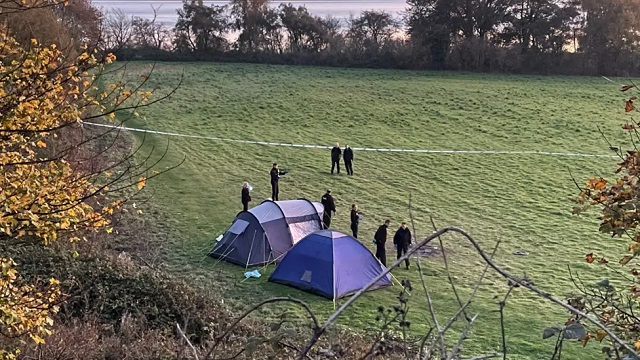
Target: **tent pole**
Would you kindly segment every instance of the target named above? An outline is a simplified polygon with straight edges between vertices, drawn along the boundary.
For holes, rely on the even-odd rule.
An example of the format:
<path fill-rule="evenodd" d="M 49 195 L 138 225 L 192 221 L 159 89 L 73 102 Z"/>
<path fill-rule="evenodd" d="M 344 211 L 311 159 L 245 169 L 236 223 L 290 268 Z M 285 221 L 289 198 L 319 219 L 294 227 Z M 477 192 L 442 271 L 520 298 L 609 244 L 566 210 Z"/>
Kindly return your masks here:
<path fill-rule="evenodd" d="M 225 253 L 224 252 L 222 256 L 218 258 L 216 262 L 215 262 L 213 266 L 215 267 L 219 262 L 223 260 L 230 254 L 233 249 L 232 249 Z M 235 241 L 239 235 L 238 233 L 236 236 L 228 246 L 231 246 Z M 215 250 L 215 247 L 214 248 Z M 213 252 L 213 249 L 212 250 Z"/>
<path fill-rule="evenodd" d="M 391 276 L 392 280 L 394 280 L 398 285 L 402 286 L 402 284 L 391 272 L 387 273 Z M 382 264 L 378 258 L 376 258 L 379 264 L 386 268 L 386 266 Z M 403 288 L 403 291 L 409 295 L 410 296 L 411 294 Z M 393 284 L 392 285 L 393 287 Z"/>
<path fill-rule="evenodd" d="M 247 271 L 249 262 L 250 262 L 252 252 L 254 244 L 255 237 L 257 230 L 254 230 L 254 236 L 253 236 L 251 245 L 249 254 L 247 260 L 245 268 L 245 272 Z"/>
<path fill-rule="evenodd" d="M 279 259 L 285 255 L 287 253 L 283 254 L 282 254 L 276 258 L 271 261 L 267 262 L 261 269 L 260 267 L 260 272 L 262 272 L 270 265 L 278 261 L 278 259 Z M 249 278 L 246 278 L 242 280 L 239 282 L 242 283 L 248 279 Z"/>

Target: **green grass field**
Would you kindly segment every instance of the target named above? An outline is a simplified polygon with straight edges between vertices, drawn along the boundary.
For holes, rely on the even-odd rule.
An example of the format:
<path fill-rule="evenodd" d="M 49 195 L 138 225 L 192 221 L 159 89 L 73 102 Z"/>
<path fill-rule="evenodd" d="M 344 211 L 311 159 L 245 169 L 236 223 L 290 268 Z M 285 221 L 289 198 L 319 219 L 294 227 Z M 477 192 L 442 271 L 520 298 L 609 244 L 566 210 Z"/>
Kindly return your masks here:
<path fill-rule="evenodd" d="M 376 227 L 386 218 L 392 219 L 391 231 L 408 218 L 408 197 L 412 194 L 419 238 L 432 232 L 429 216 L 433 216 L 438 226 L 459 226 L 474 235 L 488 253 L 501 240 L 495 262 L 518 276 L 528 275 L 537 286 L 562 298 L 573 290 L 566 271 L 569 264 L 588 278 L 589 269 L 583 255 L 595 249 L 607 255 L 622 251 L 624 240 L 617 242 L 597 233 L 596 216 L 572 217 L 570 198 L 577 194 L 569 170 L 579 179 L 612 173 L 614 159 L 531 155 L 441 154 L 355 152 L 354 177 L 330 176 L 329 150 L 265 146 L 171 137 L 163 168 L 187 158 L 183 166 L 149 183 L 155 194 L 149 210 L 171 249 L 170 268 L 233 305 L 240 308 L 275 295 L 291 295 L 307 302 L 324 318 L 333 311 L 332 302 L 266 281 L 273 267 L 266 269 L 262 278 L 242 281 L 244 269 L 204 256 L 240 209 L 240 186 L 245 179 L 254 185 L 254 205 L 270 195 L 268 171 L 274 160 L 292 171 L 281 183 L 281 200 L 305 197 L 318 202 L 325 189 L 331 187 L 339 208 L 333 228 L 349 232 L 349 205 L 357 201 L 364 215 L 360 239 L 369 247 Z M 608 146 L 597 131 L 597 125 L 617 144 L 624 140 L 618 126 L 625 120 L 617 85 L 598 78 L 534 77 L 221 64 L 166 64 L 159 64 L 153 82 L 166 90 L 177 83 L 177 79 L 184 70 L 184 83 L 172 99 L 141 112 L 145 119 L 127 124 L 152 130 L 249 140 L 328 145 L 338 142 L 356 147 L 477 150 L 530 150 L 608 154 Z M 505 310 L 509 359 L 548 359 L 553 351 L 553 340 L 541 340 L 543 327 L 565 323 L 566 313 L 529 293 L 516 289 Z M 485 281 L 470 311 L 481 314 L 464 347 L 469 356 L 501 351 L 496 295 L 502 296 L 507 288 L 505 282 L 492 273 Z M 485 264 L 459 236 L 444 236 L 454 278 L 462 294 L 468 294 Z M 374 325 L 377 305 L 395 305 L 399 285 L 367 294 L 339 320 L 340 325 L 362 330 Z M 424 272 L 442 322 L 458 309 L 445 275 L 441 258 L 423 259 Z M 410 314 L 414 336 L 427 331 L 426 301 L 420 290 L 416 267 L 407 272 L 403 268 L 392 271 L 398 279 L 410 279 L 415 285 Z M 598 359 L 600 345 L 573 344 L 564 349 L 567 358 Z M 167 136 L 146 135 L 146 146 L 166 147 Z M 135 75 L 148 68 L 148 64 L 132 63 L 128 70 Z M 530 252 L 526 257 L 511 254 L 519 250 Z M 262 316 L 269 318 L 276 310 L 264 310 Z M 389 243 L 389 262 L 394 254 Z"/>

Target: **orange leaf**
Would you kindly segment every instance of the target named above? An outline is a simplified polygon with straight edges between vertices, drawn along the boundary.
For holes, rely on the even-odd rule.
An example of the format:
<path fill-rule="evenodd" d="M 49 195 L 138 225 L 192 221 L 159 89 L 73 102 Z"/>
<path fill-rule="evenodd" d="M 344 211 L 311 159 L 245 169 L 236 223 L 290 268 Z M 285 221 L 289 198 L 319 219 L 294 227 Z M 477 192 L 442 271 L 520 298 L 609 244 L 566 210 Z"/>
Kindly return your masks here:
<path fill-rule="evenodd" d="M 633 100 L 628 100 L 626 103 L 625 108 L 625 112 L 630 112 L 634 110 L 635 110 L 635 106 L 633 104 Z"/>
<path fill-rule="evenodd" d="M 137 185 L 138 190 L 140 190 L 146 186 L 146 178 L 144 177 L 140 177 L 138 182 Z"/>
<path fill-rule="evenodd" d="M 598 190 L 602 190 L 606 187 L 607 181 L 604 179 L 600 179 L 592 182 L 593 189 Z"/>
<path fill-rule="evenodd" d="M 592 263 L 595 259 L 595 257 L 593 253 L 591 253 L 586 255 L 586 262 L 588 263 Z"/>
<path fill-rule="evenodd" d="M 636 349 L 636 350 L 640 350 L 640 340 L 639 340 L 635 342 L 634 345 Z"/>

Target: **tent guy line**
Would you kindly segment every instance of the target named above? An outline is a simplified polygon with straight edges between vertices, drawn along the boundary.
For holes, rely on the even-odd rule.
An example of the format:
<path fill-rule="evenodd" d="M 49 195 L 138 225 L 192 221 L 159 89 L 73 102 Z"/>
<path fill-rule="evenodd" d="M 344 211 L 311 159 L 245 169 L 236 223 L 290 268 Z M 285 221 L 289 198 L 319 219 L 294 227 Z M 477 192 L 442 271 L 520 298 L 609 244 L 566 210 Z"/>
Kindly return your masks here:
<path fill-rule="evenodd" d="M 532 151 L 485 150 L 450 150 L 444 149 L 440 150 L 436 149 L 405 149 L 381 148 L 351 147 L 355 151 L 393 152 L 414 153 L 447 154 L 493 154 L 498 155 L 502 154 L 507 155 L 539 155 L 571 157 L 617 158 L 617 155 L 595 154 L 572 153 L 560 152 Z M 163 135 L 177 137 L 194 138 L 208 140 L 248 144 L 259 145 L 305 148 L 324 149 L 331 149 L 332 146 L 319 145 L 299 144 L 245 140 L 196 135 L 149 130 L 112 125 L 87 122 L 83 122 L 82 125 L 88 125 L 115 129 L 116 128 L 127 131 Z"/>

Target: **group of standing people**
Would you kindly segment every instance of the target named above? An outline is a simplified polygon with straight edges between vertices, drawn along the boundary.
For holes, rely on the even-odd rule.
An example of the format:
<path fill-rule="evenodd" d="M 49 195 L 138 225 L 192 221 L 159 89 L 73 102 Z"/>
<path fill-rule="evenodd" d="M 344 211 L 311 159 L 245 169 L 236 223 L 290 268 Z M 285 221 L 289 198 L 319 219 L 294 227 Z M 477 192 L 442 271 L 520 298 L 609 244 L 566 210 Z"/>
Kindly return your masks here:
<path fill-rule="evenodd" d="M 406 254 L 412 242 L 412 236 L 410 231 L 405 222 L 402 222 L 401 225 L 396 232 L 393 238 L 393 243 L 396 249 L 397 255 L 397 259 L 399 259 Z M 375 255 L 384 266 L 386 266 L 386 244 L 390 220 L 386 220 L 377 230 L 374 236 L 374 241 L 376 245 L 376 253 Z M 409 259 L 405 259 L 405 266 L 408 271 L 410 264 Z"/>
<path fill-rule="evenodd" d="M 334 170 L 338 169 L 337 170 L 337 174 L 340 174 L 340 159 L 343 158 L 346 171 L 348 175 L 353 175 L 353 164 L 354 156 L 353 151 L 348 144 L 345 147 L 343 152 L 341 149 L 339 143 L 335 143 L 337 144 L 331 149 L 331 159 L 332 163 L 331 170 L 331 174 L 334 174 Z"/>
<path fill-rule="evenodd" d="M 332 175 L 336 169 L 340 175 L 340 163 L 341 157 L 344 161 L 345 167 L 348 175 L 353 175 L 353 162 L 354 158 L 353 151 L 347 144 L 343 151 L 338 142 L 331 150 L 331 158 L 332 162 L 331 171 Z M 405 222 L 403 222 L 396 232 L 393 238 L 393 243 L 396 249 L 398 259 L 406 254 L 412 241 L 412 235 Z M 376 250 L 375 257 L 386 267 L 386 245 L 388 229 L 391 220 L 386 220 L 377 230 L 374 236 L 374 241 L 376 245 Z M 323 229 L 329 229 L 332 220 L 332 216 L 336 214 L 336 205 L 330 189 L 327 189 L 321 200 L 324 209 L 323 212 L 322 225 Z M 277 163 L 273 163 L 270 173 L 271 190 L 271 200 L 275 201 L 279 201 L 279 181 L 282 175 L 286 174 L 288 170 L 281 170 Z M 360 214 L 358 205 L 354 203 L 351 207 L 350 221 L 352 234 L 354 238 L 358 239 L 358 233 L 359 223 L 362 218 Z M 244 181 L 241 197 L 244 212 L 248 210 L 248 205 L 251 200 L 250 192 L 252 187 Z M 410 263 L 406 258 L 405 263 L 406 269 L 409 269 Z"/>
<path fill-rule="evenodd" d="M 399 259 L 406 254 L 412 242 L 412 235 L 406 223 L 403 221 L 393 237 L 393 243 L 396 249 L 397 259 Z M 388 228 L 390 224 L 390 220 L 386 220 L 377 230 L 374 236 L 374 241 L 376 245 L 376 250 L 375 257 L 386 267 L 386 244 L 388 233 Z M 331 194 L 331 190 L 327 189 L 326 193 L 322 197 L 321 202 L 324 208 L 323 215 L 323 229 L 329 229 L 332 217 L 336 212 L 335 200 Z M 351 207 L 350 217 L 352 236 L 357 239 L 358 238 L 359 222 L 362 218 L 360 214 L 358 205 L 354 203 Z M 411 264 L 407 258 L 404 263 L 407 270 Z"/>

